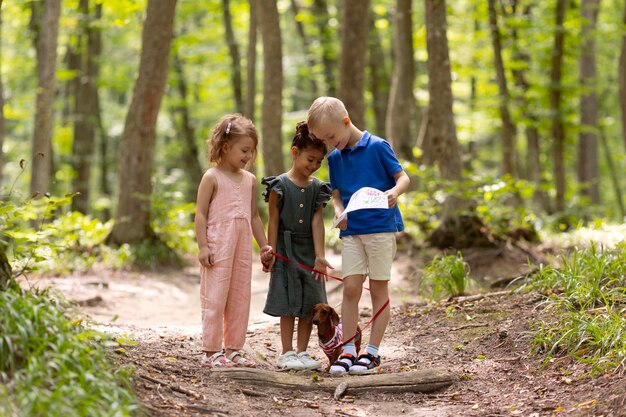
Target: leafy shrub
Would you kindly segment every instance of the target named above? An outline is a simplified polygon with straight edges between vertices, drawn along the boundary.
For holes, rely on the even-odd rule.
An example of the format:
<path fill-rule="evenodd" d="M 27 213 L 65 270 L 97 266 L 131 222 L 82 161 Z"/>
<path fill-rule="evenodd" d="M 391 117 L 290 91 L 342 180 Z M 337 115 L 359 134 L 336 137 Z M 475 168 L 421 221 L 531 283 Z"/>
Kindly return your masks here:
<path fill-rule="evenodd" d="M 108 338 L 104 334 L 84 328 L 80 320 L 70 321 L 66 316 L 64 303 L 52 297 L 48 291 L 23 291 L 15 282 L 5 291 L 0 292 L 0 406 L 0 415 L 7 416 L 130 416 L 140 407 L 131 391 L 130 373 L 128 368 L 117 369 L 107 358 L 104 345 Z"/>
<path fill-rule="evenodd" d="M 454 297 L 463 295 L 467 293 L 469 286 L 476 284 L 469 274 L 469 269 L 468 264 L 464 261 L 461 252 L 456 255 L 452 255 L 435 258 L 429 264 L 424 267 L 420 287 L 425 297 L 429 296 L 431 300 L 439 300 L 445 296 Z"/>
<path fill-rule="evenodd" d="M 520 290 L 536 290 L 542 292 L 546 297 L 550 319 L 535 323 L 534 347 L 536 351 L 546 355 L 546 363 L 555 355 L 569 355 L 580 361 L 591 364 L 593 373 L 626 366 L 626 275 L 626 244 L 622 243 L 611 250 L 598 249 L 594 247 L 584 250 L 574 250 L 571 255 L 563 257 L 561 268 L 544 267 L 532 277 L 531 281 L 522 286 Z"/>

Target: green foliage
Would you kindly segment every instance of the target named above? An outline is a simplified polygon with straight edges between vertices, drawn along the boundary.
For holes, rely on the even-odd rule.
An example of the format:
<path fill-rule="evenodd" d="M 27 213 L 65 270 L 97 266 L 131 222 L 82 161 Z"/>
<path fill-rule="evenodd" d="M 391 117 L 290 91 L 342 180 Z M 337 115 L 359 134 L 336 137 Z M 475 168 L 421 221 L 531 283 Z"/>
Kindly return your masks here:
<path fill-rule="evenodd" d="M 129 416 L 139 409 L 138 402 L 131 392 L 130 370 L 126 368 L 118 369 L 108 360 L 104 345 L 118 345 L 105 335 L 85 328 L 80 320 L 72 321 L 66 316 L 66 306 L 47 291 L 24 291 L 15 283 L 6 291 L 0 292 L 0 379 L 0 415 L 7 416 Z"/>
<path fill-rule="evenodd" d="M 546 362 L 556 355 L 566 354 L 591 365 L 594 373 L 626 366 L 626 322 L 623 318 L 626 314 L 626 244 L 622 243 L 611 250 L 598 249 L 594 247 L 584 250 L 574 250 L 572 254 L 562 258 L 561 268 L 542 267 L 533 277 L 531 281 L 522 286 L 520 290 L 537 290 L 546 295 L 550 320 L 536 323 L 536 333 L 534 337 L 534 345 L 537 351 L 546 354 Z"/>
<path fill-rule="evenodd" d="M 439 300 L 445 297 L 456 297 L 466 294 L 470 286 L 475 285 L 474 280 L 470 277 L 468 264 L 463 259 L 462 255 L 459 251 L 456 255 L 451 255 L 435 258 L 423 268 L 423 274 L 420 284 L 420 288 L 423 293 L 425 298 L 429 296 L 431 300 Z"/>

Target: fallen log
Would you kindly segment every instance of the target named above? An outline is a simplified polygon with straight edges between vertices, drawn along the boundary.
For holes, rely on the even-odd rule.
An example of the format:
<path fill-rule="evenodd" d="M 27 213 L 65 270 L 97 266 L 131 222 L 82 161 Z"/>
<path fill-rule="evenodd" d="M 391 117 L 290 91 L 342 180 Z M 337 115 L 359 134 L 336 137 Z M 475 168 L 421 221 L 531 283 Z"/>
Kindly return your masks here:
<path fill-rule="evenodd" d="M 339 385 L 343 383 L 347 384 L 346 388 L 341 391 L 352 394 L 375 391 L 383 393 L 416 392 L 422 393 L 435 391 L 448 387 L 454 382 L 452 375 L 442 369 L 430 369 L 405 372 L 389 373 L 361 376 L 326 377 L 320 376 L 308 376 L 246 368 L 214 368 L 212 372 L 245 385 L 257 385 L 281 389 L 309 391 L 319 390 L 334 393 Z"/>

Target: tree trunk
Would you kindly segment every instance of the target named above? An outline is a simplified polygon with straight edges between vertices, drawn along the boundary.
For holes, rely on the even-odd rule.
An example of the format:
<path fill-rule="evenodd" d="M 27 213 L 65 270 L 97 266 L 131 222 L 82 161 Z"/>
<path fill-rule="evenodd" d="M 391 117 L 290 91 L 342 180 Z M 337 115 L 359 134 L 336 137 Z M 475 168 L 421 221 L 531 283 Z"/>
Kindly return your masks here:
<path fill-rule="evenodd" d="M 619 84 L 619 97 L 621 112 L 622 125 L 624 145 L 626 150 L 626 32 L 623 32 L 621 46 L 621 51 L 617 76 Z M 622 23 L 622 27 L 626 27 L 626 4 L 625 2 Z"/>
<path fill-rule="evenodd" d="M 197 193 L 197 184 L 203 173 L 199 160 L 199 150 L 196 141 L 196 134 L 190 114 L 187 90 L 187 85 L 183 65 L 177 52 L 173 54 L 174 67 L 174 71 L 176 75 L 176 83 L 180 99 L 174 111 L 179 114 L 180 118 L 179 126 L 182 134 L 183 142 L 181 159 L 182 164 L 187 174 L 188 181 L 188 185 L 185 193 L 186 197 L 186 201 L 196 201 Z"/>
<path fill-rule="evenodd" d="M 235 109 L 237 113 L 244 113 L 244 108 L 242 86 L 241 66 L 239 48 L 233 31 L 229 0 L 222 0 L 223 8 L 223 15 L 225 28 L 226 38 L 232 63 L 231 78 L 235 103 Z"/>
<path fill-rule="evenodd" d="M 387 115 L 386 128 L 386 137 L 392 144 L 395 151 L 400 158 L 407 160 L 414 160 L 413 152 L 414 136 L 411 131 L 411 123 L 416 114 L 416 102 L 413 94 L 415 71 L 415 66 L 413 44 L 412 13 L 412 0 L 397 0 L 395 13 L 393 19 L 393 73 Z"/>
<path fill-rule="evenodd" d="M 156 123 L 162 97 L 166 86 L 170 47 L 173 33 L 173 26 L 176 4 L 176 0 L 149 0 L 142 35 L 142 48 L 138 74 L 131 103 L 128 111 L 119 149 L 119 194 L 115 224 L 108 241 L 115 244 L 129 243 L 134 244 L 153 237 L 153 232 L 150 226 L 150 199 L 152 187 L 151 180 L 154 147 L 156 132 Z"/>
<path fill-rule="evenodd" d="M 31 194 L 43 194 L 49 192 L 52 161 L 52 145 L 54 99 L 56 91 L 56 67 L 59 21 L 61 5 L 61 0 L 49 0 L 40 4 L 36 2 L 32 3 L 33 16 L 31 22 L 35 35 L 37 62 L 37 74 L 38 80 L 36 94 L 35 117 L 33 129 L 33 139 L 31 169 Z"/>
<path fill-rule="evenodd" d="M 0 190 L 3 181 L 4 163 L 4 154 L 3 147 L 5 135 L 5 127 L 4 104 L 4 93 L 2 75 L 0 71 Z M 0 63 L 2 60 L 2 52 L 1 48 L 2 42 L 2 11 L 0 7 Z M 4 200 L 5 197 L 0 193 L 0 201 Z M 1 0 L 0 1 L 0 5 L 1 7 Z"/>
<path fill-rule="evenodd" d="M 523 93 L 518 95 L 519 104 L 525 121 L 525 133 L 527 141 L 526 170 L 527 178 L 535 184 L 535 190 L 533 194 L 533 198 L 535 205 L 545 212 L 551 212 L 548 195 L 542 188 L 545 183 L 540 156 L 541 156 L 540 137 L 538 129 L 539 123 L 539 117 L 534 109 L 540 106 L 533 101 L 531 102 L 529 96 L 530 85 L 526 77 L 526 69 L 531 67 L 529 55 L 520 49 L 518 32 L 515 26 L 512 32 L 512 36 L 514 44 L 514 59 L 525 64 L 523 66 L 517 65 L 512 71 L 516 87 Z M 515 19 L 523 19 L 530 22 L 532 18 L 530 6 L 525 6 L 522 12 L 522 17 L 515 16 Z M 513 13 L 516 13 L 517 5 L 517 0 L 512 2 Z"/>
<path fill-rule="evenodd" d="M 427 127 L 434 147 L 434 154 L 438 164 L 441 178 L 450 184 L 462 180 L 462 167 L 452 106 L 453 102 L 451 87 L 451 71 L 447 40 L 446 3 L 442 0 L 425 0 L 426 38 L 428 56 L 429 96 L 429 103 Z M 443 248 L 448 247 L 462 248 L 473 246 L 493 246 L 492 241 L 486 232 L 486 228 L 475 214 L 472 202 L 450 193 L 444 202 L 440 224 L 427 239 L 434 246 Z"/>
<path fill-rule="evenodd" d="M 249 15 L 249 28 L 248 37 L 246 79 L 247 84 L 246 93 L 246 99 L 244 115 L 254 122 L 255 116 L 256 78 L 257 38 L 258 24 L 257 26 L 258 19 L 257 2 L 254 0 L 249 0 L 249 6 L 250 10 Z"/>
<path fill-rule="evenodd" d="M 110 142 L 105 129 L 101 115 L 100 102 L 99 97 L 96 97 L 96 103 L 98 119 L 97 123 L 99 134 L 99 149 L 100 153 L 99 178 L 99 187 L 101 196 L 111 199 L 112 193 L 109 178 L 109 164 L 111 163 L 109 155 L 110 155 Z M 101 217 L 104 221 L 108 221 L 111 217 L 111 211 L 108 207 L 104 207 Z"/>
<path fill-rule="evenodd" d="M 332 27 L 329 23 L 330 18 L 326 0 L 313 0 L 313 11 L 315 18 L 315 23 L 318 29 L 320 41 L 322 49 L 322 61 L 324 70 L 325 90 L 329 96 L 337 96 L 337 83 L 335 71 L 336 66 L 336 55 L 335 46 L 336 42 Z"/>
<path fill-rule="evenodd" d="M 509 103 L 510 99 L 502 54 L 502 49 L 500 32 L 495 3 L 496 0 L 488 0 L 489 18 L 490 29 L 496 73 L 496 77 L 499 91 L 499 108 L 501 121 L 502 149 L 502 174 L 511 176 L 517 178 L 516 161 L 516 128 L 509 111 Z"/>
<path fill-rule="evenodd" d="M 370 0 L 351 0 L 342 2 L 341 39 L 340 76 L 339 97 L 344 103 L 348 111 L 353 124 L 361 129 L 365 129 L 365 113 L 364 86 L 365 70 L 367 62 L 367 55 L 368 41 Z"/>
<path fill-rule="evenodd" d="M 580 109 L 581 127 L 579 135 L 577 173 L 582 195 L 588 197 L 593 204 L 600 204 L 598 154 L 598 103 L 596 91 L 597 85 L 595 40 L 600 0 L 583 0 L 581 4 L 582 32 L 581 36 L 580 75 L 581 92 L 580 101 Z"/>
<path fill-rule="evenodd" d="M 370 28 L 369 45 L 368 66 L 370 70 L 370 91 L 372 95 L 373 107 L 375 119 L 375 131 L 377 135 L 383 135 L 386 130 L 386 119 L 389 96 L 389 72 L 387 68 L 387 59 L 384 51 L 382 47 L 382 40 L 376 26 L 375 16 L 372 12 L 370 15 Z"/>
<path fill-rule="evenodd" d="M 291 6 L 294 16 L 294 21 L 296 28 L 296 32 L 301 40 L 303 48 L 302 53 L 305 58 L 307 68 L 302 68 L 302 73 L 298 85 L 303 85 L 306 81 L 310 87 L 310 92 L 298 87 L 297 93 L 293 99 L 295 109 L 299 109 L 303 107 L 308 107 L 313 100 L 317 97 L 318 91 L 317 83 L 315 77 L 311 72 L 317 65 L 313 54 L 311 50 L 312 41 L 306 32 L 302 21 L 299 17 L 300 11 L 300 7 L 297 0 L 290 0 Z"/>
<path fill-rule="evenodd" d="M 74 191 L 79 193 L 72 200 L 72 210 L 84 213 L 89 213 L 89 201 L 91 186 L 91 171 L 94 153 L 98 116 L 97 96 L 98 96 L 97 82 L 99 71 L 99 57 L 101 50 L 101 39 L 97 22 L 99 18 L 97 9 L 93 15 L 90 11 L 89 0 L 80 0 L 79 5 L 81 16 L 81 26 L 78 37 L 79 69 L 77 75 L 75 93 L 73 153 L 73 163 L 76 174 L 73 185 Z M 101 10 L 101 4 L 95 6 Z"/>
<path fill-rule="evenodd" d="M 4 246 L 0 244 L 0 290 L 5 289 L 12 276 L 12 269 L 5 252 Z"/>
<path fill-rule="evenodd" d="M 568 0 L 557 0 L 556 7 L 554 42 L 552 57 L 550 80 L 550 108 L 552 116 L 551 126 L 553 143 L 552 151 L 553 165 L 553 171 L 556 193 L 555 207 L 557 212 L 562 212 L 565 207 L 565 198 L 566 184 L 564 164 L 565 130 L 561 106 L 562 106 L 562 94 L 561 87 L 564 50 L 565 30 L 563 26 Z"/>
<path fill-rule="evenodd" d="M 278 175 L 285 171 L 282 150 L 282 113 L 283 109 L 282 100 L 283 77 L 282 60 L 282 46 L 279 18 L 276 2 L 271 0 L 260 0 L 257 6 L 262 37 L 264 70 L 263 77 L 262 131 L 262 147 L 265 175 Z"/>

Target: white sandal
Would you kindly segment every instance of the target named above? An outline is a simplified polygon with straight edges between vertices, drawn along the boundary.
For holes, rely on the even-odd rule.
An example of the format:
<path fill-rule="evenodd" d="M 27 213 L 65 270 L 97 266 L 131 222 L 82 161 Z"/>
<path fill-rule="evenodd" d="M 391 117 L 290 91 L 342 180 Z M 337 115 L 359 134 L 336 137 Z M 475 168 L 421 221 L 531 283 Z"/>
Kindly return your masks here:
<path fill-rule="evenodd" d="M 237 366 L 240 367 L 252 368 L 256 368 L 256 363 L 252 360 L 245 357 L 244 357 L 242 353 L 238 351 L 234 351 L 228 356 L 228 360 L 229 360 Z M 238 357 L 238 359 L 234 358 Z"/>
<path fill-rule="evenodd" d="M 202 360 L 202 368 L 210 368 L 233 367 L 238 365 L 229 359 L 225 357 L 223 353 L 219 351 L 210 356 L 204 356 Z"/>

